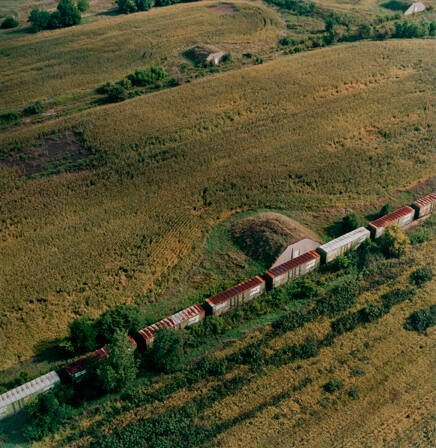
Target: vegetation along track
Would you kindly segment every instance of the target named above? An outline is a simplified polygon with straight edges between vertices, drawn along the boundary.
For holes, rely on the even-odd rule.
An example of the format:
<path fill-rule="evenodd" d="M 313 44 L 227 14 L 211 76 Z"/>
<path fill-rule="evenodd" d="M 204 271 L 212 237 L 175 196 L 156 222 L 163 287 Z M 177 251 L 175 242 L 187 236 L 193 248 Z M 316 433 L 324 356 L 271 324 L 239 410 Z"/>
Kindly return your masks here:
<path fill-rule="evenodd" d="M 101 166 L 93 170 L 20 182 L 16 173 L 1 164 L 1 206 L 5 219 L 0 223 L 2 235 L 0 285 L 5 300 L 1 316 L 0 357 L 3 369 L 15 363 L 19 352 L 25 360 L 52 340 L 65 334 L 70 321 L 84 313 L 95 316 L 107 307 L 120 303 L 148 304 L 184 277 L 200 255 L 203 239 L 214 223 L 233 209 L 268 207 L 303 209 L 331 206 L 353 206 L 371 201 L 429 176 L 432 171 L 434 119 L 431 103 L 431 88 L 434 82 L 431 56 L 435 44 L 431 41 L 393 41 L 367 42 L 334 47 L 284 58 L 267 64 L 198 81 L 190 84 L 86 112 L 52 123 L 6 133 L 0 137 L 3 153 L 24 151 L 37 137 L 73 127 L 82 134 L 84 142 L 99 158 Z M 360 82 L 368 86 L 364 89 L 345 89 L 338 95 L 341 86 Z M 202 191 L 207 190 L 207 206 L 199 213 L 204 204 Z M 175 237 L 162 244 L 171 229 Z"/>

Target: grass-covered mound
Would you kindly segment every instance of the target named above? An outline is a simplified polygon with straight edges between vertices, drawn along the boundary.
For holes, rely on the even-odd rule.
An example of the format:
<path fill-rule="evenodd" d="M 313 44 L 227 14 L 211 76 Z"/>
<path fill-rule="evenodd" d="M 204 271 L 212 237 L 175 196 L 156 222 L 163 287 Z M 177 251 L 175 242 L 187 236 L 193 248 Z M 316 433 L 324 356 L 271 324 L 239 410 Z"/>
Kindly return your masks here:
<path fill-rule="evenodd" d="M 290 244 L 304 237 L 296 228 L 293 220 L 281 214 L 269 212 L 271 213 L 262 213 L 255 216 L 246 218 L 233 224 L 231 231 L 232 238 L 239 247 L 248 255 L 256 260 L 263 262 L 267 266 L 271 265 L 284 249 Z"/>

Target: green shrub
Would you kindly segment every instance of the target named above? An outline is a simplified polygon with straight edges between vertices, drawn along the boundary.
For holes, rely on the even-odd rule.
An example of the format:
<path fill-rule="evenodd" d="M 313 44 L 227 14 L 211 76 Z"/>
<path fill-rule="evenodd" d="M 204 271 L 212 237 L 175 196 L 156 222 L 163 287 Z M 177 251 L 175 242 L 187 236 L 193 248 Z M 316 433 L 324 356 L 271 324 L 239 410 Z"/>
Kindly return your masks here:
<path fill-rule="evenodd" d="M 110 102 L 120 102 L 126 100 L 128 97 L 128 93 L 126 89 L 120 85 L 118 84 L 114 84 L 116 85 L 111 85 L 107 90 L 107 100 Z"/>
<path fill-rule="evenodd" d="M 38 9 L 33 9 L 30 14 L 27 20 L 31 23 L 33 32 L 37 32 L 46 29 L 47 29 L 50 21 L 50 13 L 47 11 L 42 11 Z"/>
<path fill-rule="evenodd" d="M 358 387 L 353 387 L 347 391 L 347 395 L 354 400 L 360 399 L 359 398 Z"/>
<path fill-rule="evenodd" d="M 10 112 L 0 115 L 0 124 L 7 124 L 11 123 L 16 122 L 19 120 L 20 116 L 18 113 L 14 112 Z"/>
<path fill-rule="evenodd" d="M 351 312 L 351 313 L 346 314 L 331 322 L 331 329 L 335 335 L 340 335 L 353 330 L 359 325 L 359 317 L 358 313 Z"/>
<path fill-rule="evenodd" d="M 415 295 L 415 291 L 412 289 L 394 289 L 385 294 L 381 296 L 383 307 L 384 305 L 385 310 L 389 311 L 392 307 L 403 302 L 407 300 L 411 301 Z"/>
<path fill-rule="evenodd" d="M 144 70 L 137 70 L 132 74 L 130 74 L 126 77 L 131 81 L 132 85 L 142 87 L 152 85 L 159 81 L 164 79 L 167 75 L 163 68 L 157 66 L 153 66 L 149 68 Z"/>
<path fill-rule="evenodd" d="M 292 39 L 288 36 L 284 37 L 279 40 L 279 44 L 283 46 L 289 46 L 293 44 L 294 43 Z"/>
<path fill-rule="evenodd" d="M 80 12 L 84 12 L 88 11 L 90 6 L 88 0 L 78 0 L 77 4 L 77 8 Z"/>
<path fill-rule="evenodd" d="M 328 392 L 329 393 L 333 393 L 343 388 L 343 383 L 339 380 L 331 379 L 333 380 L 330 380 L 326 383 L 323 386 L 324 391 Z"/>
<path fill-rule="evenodd" d="M 409 234 L 409 239 L 412 245 L 419 244 L 429 240 L 431 237 L 431 233 L 430 229 L 422 228 L 421 228 Z"/>
<path fill-rule="evenodd" d="M 182 369 L 185 361 L 185 339 L 182 331 L 175 331 L 166 328 L 162 328 L 157 333 L 150 353 L 153 366 L 156 370 L 168 373 L 172 373 Z"/>
<path fill-rule="evenodd" d="M 55 390 L 38 396 L 35 401 L 31 401 L 25 408 L 25 412 L 28 422 L 24 429 L 25 436 L 30 440 L 40 440 L 50 434 L 54 433 L 64 424 L 65 424 L 72 415 L 72 410 L 68 405 L 61 403 L 57 396 Z"/>
<path fill-rule="evenodd" d="M 342 226 L 342 229 L 344 233 L 349 232 L 358 228 L 362 226 L 365 226 L 366 222 L 363 219 L 363 218 L 358 215 L 354 213 L 352 213 L 345 216 L 344 217 L 341 222 Z"/>
<path fill-rule="evenodd" d="M 334 286 L 325 296 L 317 300 L 316 305 L 319 314 L 324 314 L 330 317 L 334 317 L 338 313 L 344 311 L 353 305 L 355 302 L 360 290 L 360 285 L 358 279 L 352 277 L 351 279 L 347 279 L 338 285 Z"/>
<path fill-rule="evenodd" d="M 383 251 L 386 256 L 395 257 L 400 257 L 406 254 L 409 248 L 410 244 L 409 240 L 402 230 L 396 225 L 393 225 L 386 228 L 384 233 L 380 239 L 380 245 Z"/>
<path fill-rule="evenodd" d="M 377 214 L 377 218 L 382 217 L 392 212 L 393 211 L 393 207 L 388 203 L 384 204 L 386 205 L 383 205 L 379 212 Z"/>
<path fill-rule="evenodd" d="M 10 16 L 7 16 L 3 21 L 0 26 L 1 29 L 9 29 L 17 27 L 19 24 L 19 23 L 14 17 Z"/>
<path fill-rule="evenodd" d="M 45 107 L 41 101 L 35 101 L 37 102 L 31 104 L 27 106 L 23 109 L 23 114 L 28 116 L 30 115 L 34 115 L 42 113 L 45 109 Z"/>
<path fill-rule="evenodd" d="M 430 307 L 419 310 L 410 314 L 407 318 L 404 325 L 404 329 L 411 331 L 424 332 L 429 328 L 436 325 L 436 305 L 431 305 Z"/>
<path fill-rule="evenodd" d="M 431 268 L 432 267 L 427 266 L 420 268 L 419 268 L 410 274 L 410 282 L 416 286 L 418 287 L 422 287 L 426 282 L 430 281 L 433 277 L 433 272 Z"/>
<path fill-rule="evenodd" d="M 386 310 L 382 303 L 371 303 L 359 311 L 360 317 L 360 321 L 363 322 L 372 322 L 377 320 L 383 316 L 385 313 L 386 315 Z"/>
<path fill-rule="evenodd" d="M 69 339 L 72 346 L 75 354 L 78 355 L 90 352 L 96 349 L 96 339 L 97 333 L 95 329 L 86 319 L 82 318 L 83 319 L 76 319 L 71 323 L 70 328 L 70 334 Z"/>

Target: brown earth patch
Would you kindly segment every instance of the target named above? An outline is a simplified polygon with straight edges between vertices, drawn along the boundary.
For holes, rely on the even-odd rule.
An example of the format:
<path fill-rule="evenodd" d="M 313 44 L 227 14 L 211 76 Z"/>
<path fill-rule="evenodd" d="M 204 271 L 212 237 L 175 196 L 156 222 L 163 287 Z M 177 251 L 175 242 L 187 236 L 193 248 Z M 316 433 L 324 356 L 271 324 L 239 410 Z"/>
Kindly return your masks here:
<path fill-rule="evenodd" d="M 78 171 L 87 166 L 79 161 L 89 159 L 92 155 L 91 151 L 85 149 L 79 144 L 75 135 L 71 132 L 67 132 L 62 135 L 46 137 L 36 143 L 33 147 L 6 155 L 6 158 L 0 159 L 0 163 L 11 168 L 18 168 L 19 172 L 24 176 L 29 177 L 40 174 L 56 174 L 67 171 L 70 172 Z"/>
<path fill-rule="evenodd" d="M 210 10 L 215 13 L 219 15 L 229 15 L 237 13 L 235 7 L 231 4 L 225 3 L 217 5 L 209 7 Z"/>

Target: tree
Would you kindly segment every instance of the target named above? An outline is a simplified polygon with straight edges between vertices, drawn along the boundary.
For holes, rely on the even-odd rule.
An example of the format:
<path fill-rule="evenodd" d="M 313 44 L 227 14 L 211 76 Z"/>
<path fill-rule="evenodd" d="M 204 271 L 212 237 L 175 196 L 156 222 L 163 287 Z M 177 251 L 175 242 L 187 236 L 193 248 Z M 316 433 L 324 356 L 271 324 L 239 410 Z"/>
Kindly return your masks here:
<path fill-rule="evenodd" d="M 83 13 L 84 12 L 88 11 L 89 7 L 89 3 L 88 0 L 78 0 L 77 5 L 78 10 Z"/>
<path fill-rule="evenodd" d="M 67 27 L 76 25 L 80 23 L 81 19 L 81 15 L 79 10 L 72 0 L 62 0 L 57 4 L 57 9 L 60 15 L 60 22 L 62 27 Z"/>
<path fill-rule="evenodd" d="M 138 368 L 134 350 L 127 337 L 127 333 L 122 331 L 117 330 L 114 335 L 112 344 L 109 344 L 110 356 L 106 358 L 94 365 L 97 384 L 101 389 L 107 392 L 119 391 L 129 384 L 133 382 L 138 372 Z"/>
<path fill-rule="evenodd" d="M 127 14 L 138 11 L 136 4 L 134 0 L 116 0 L 115 2 L 118 6 L 118 11 L 121 13 Z"/>
<path fill-rule="evenodd" d="M 86 319 L 76 319 L 71 323 L 70 328 L 70 342 L 73 347 L 75 354 L 79 355 L 85 353 L 95 350 L 96 346 L 96 331 L 90 324 Z"/>
<path fill-rule="evenodd" d="M 380 210 L 378 214 L 378 217 L 381 217 L 386 215 L 392 212 L 393 210 L 392 206 L 388 203 L 386 203 Z"/>
<path fill-rule="evenodd" d="M 363 226 L 365 224 L 362 218 L 358 215 L 354 213 L 352 213 L 347 215 L 343 218 L 341 222 L 342 228 L 344 232 L 348 232 L 354 230 L 359 227 Z"/>
<path fill-rule="evenodd" d="M 126 89 L 120 85 L 116 84 L 109 87 L 107 93 L 107 98 L 109 102 L 120 102 L 126 100 L 128 97 L 128 93 Z"/>
<path fill-rule="evenodd" d="M 17 27 L 19 24 L 19 22 L 14 18 L 10 16 L 9 16 L 5 18 L 1 24 L 0 28 L 3 29 L 9 29 Z"/>
<path fill-rule="evenodd" d="M 56 395 L 55 391 L 49 392 L 51 393 L 39 395 L 36 400 L 31 402 L 26 406 L 25 411 L 29 422 L 25 428 L 25 434 L 29 440 L 40 440 L 44 437 L 55 432 L 55 431 L 71 417 L 72 411 L 68 405 L 61 403 Z"/>
<path fill-rule="evenodd" d="M 32 25 L 33 32 L 37 32 L 47 28 L 50 20 L 50 13 L 46 11 L 42 11 L 38 9 L 33 9 L 30 14 L 28 20 Z"/>
<path fill-rule="evenodd" d="M 388 256 L 396 257 L 400 257 L 404 255 L 408 251 L 410 244 L 409 240 L 402 230 L 396 225 L 388 226 L 381 238 L 380 242 L 383 252 Z"/>
<path fill-rule="evenodd" d="M 137 6 L 138 11 L 146 11 L 150 9 L 154 6 L 155 3 L 154 0 L 135 0 L 136 8 Z"/>
<path fill-rule="evenodd" d="M 359 37 L 362 39 L 366 39 L 370 37 L 371 33 L 371 29 L 370 25 L 366 24 L 367 23 L 363 23 L 359 25 L 358 30 L 357 32 Z"/>
<path fill-rule="evenodd" d="M 156 335 L 151 352 L 151 358 L 154 366 L 157 370 L 170 373 L 180 370 L 183 366 L 185 351 L 184 342 L 184 336 L 181 331 L 176 331 L 165 328 L 162 328 Z"/>
<path fill-rule="evenodd" d="M 111 342 L 115 332 L 119 330 L 127 332 L 128 334 L 132 334 L 149 324 L 151 321 L 143 311 L 139 307 L 132 305 L 120 305 L 109 310 L 102 314 L 96 323 L 97 335 L 99 342 L 103 344 Z"/>
<path fill-rule="evenodd" d="M 327 18 L 325 21 L 325 31 L 328 32 L 333 31 L 334 25 L 335 27 L 336 22 L 335 20 L 331 18 Z"/>

